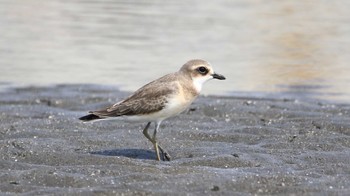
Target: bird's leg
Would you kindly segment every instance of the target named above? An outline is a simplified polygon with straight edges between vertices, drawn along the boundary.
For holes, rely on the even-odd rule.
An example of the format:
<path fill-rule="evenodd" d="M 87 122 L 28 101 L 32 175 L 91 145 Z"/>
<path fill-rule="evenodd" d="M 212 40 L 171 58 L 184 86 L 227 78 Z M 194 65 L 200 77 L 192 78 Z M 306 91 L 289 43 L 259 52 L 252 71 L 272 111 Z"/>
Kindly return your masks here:
<path fill-rule="evenodd" d="M 146 126 L 143 131 L 143 133 L 148 140 L 149 138 L 150 142 L 152 140 L 148 133 L 148 129 L 151 123 L 152 122 L 148 122 Z"/>
<path fill-rule="evenodd" d="M 171 160 L 171 156 L 157 143 L 156 138 L 156 134 L 159 128 L 160 124 L 160 121 L 159 123 L 157 122 L 155 126 L 155 129 L 153 134 L 153 138 L 152 138 L 155 143 L 154 143 L 157 155 L 157 159 L 159 156 L 159 151 L 161 152 L 162 156 L 162 160 L 165 161 L 169 161 Z"/>
<path fill-rule="evenodd" d="M 158 147 L 161 152 L 163 160 L 164 161 L 170 161 L 171 159 L 171 158 L 170 154 L 166 151 L 158 144 Z"/>
<path fill-rule="evenodd" d="M 155 148 L 157 159 L 158 160 L 160 160 L 159 151 L 161 152 L 163 160 L 171 161 L 170 160 L 171 158 L 169 154 L 158 144 L 157 145 L 156 138 L 156 132 L 159 127 L 159 125 L 157 122 L 156 125 L 155 132 L 153 134 L 153 138 L 149 136 L 148 129 L 151 123 L 152 122 L 148 122 L 146 126 L 143 131 L 144 136 L 150 141 L 151 141 Z"/>
<path fill-rule="evenodd" d="M 160 162 L 159 147 L 156 139 L 156 135 L 159 125 L 161 124 L 157 122 L 155 126 L 155 128 L 153 134 L 153 139 L 152 137 L 154 147 L 155 149 L 156 154 L 158 162 L 159 160 Z"/>

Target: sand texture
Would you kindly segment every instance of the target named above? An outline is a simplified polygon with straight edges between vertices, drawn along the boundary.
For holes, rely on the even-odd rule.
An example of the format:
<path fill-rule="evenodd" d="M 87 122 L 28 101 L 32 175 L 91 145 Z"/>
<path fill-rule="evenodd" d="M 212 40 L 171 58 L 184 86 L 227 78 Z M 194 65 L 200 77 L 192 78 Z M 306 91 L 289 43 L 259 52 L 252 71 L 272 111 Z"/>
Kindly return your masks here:
<path fill-rule="evenodd" d="M 36 195 L 40 194 L 73 195 L 169 195 L 183 195 L 187 194 L 200 195 L 250 195 L 254 194 L 271 195 L 344 195 L 350 193 L 350 105 L 329 103 L 313 100 L 236 97 L 201 97 L 195 101 L 187 111 L 162 123 L 158 137 L 161 145 L 169 152 L 173 159 L 169 162 L 156 162 L 152 144 L 142 135 L 142 130 L 146 123 L 127 123 L 115 121 L 105 121 L 93 123 L 82 123 L 77 119 L 90 110 L 98 109 L 113 103 L 129 95 L 127 92 L 120 92 L 116 88 L 96 85 L 57 85 L 59 86 L 11 88 L 0 93 L 0 195 Z"/>

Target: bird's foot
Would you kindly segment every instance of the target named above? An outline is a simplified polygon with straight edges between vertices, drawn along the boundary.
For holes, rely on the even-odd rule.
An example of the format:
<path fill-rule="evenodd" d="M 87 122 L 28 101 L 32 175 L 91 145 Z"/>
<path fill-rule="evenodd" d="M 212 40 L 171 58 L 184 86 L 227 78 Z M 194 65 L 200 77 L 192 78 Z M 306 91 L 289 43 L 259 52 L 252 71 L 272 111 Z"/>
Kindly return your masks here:
<path fill-rule="evenodd" d="M 171 161 L 171 157 L 169 153 L 162 148 L 162 147 L 158 145 L 159 150 L 161 154 L 162 160 L 165 161 Z"/>

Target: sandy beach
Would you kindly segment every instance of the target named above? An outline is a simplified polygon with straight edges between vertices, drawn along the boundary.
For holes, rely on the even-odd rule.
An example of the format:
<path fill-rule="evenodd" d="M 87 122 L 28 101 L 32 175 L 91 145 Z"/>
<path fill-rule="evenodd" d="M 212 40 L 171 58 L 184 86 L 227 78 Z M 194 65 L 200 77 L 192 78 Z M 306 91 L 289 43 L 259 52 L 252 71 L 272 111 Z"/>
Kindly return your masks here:
<path fill-rule="evenodd" d="M 350 191 L 350 104 L 335 104 L 314 100 L 238 97 L 227 97 L 203 96 L 198 98 L 187 111 L 162 123 L 158 138 L 163 147 L 167 149 L 174 160 L 167 162 L 159 162 L 155 160 L 152 144 L 143 136 L 142 131 L 145 124 L 110 121 L 91 123 L 82 123 L 77 119 L 88 111 L 109 105 L 127 96 L 130 92 L 120 92 L 116 87 L 92 85 L 59 85 L 46 87 L 31 87 L 11 88 L 0 92 L 0 185 L 1 195 L 38 195 L 44 194 L 67 195 L 195 195 L 323 195 L 347 195 Z"/>

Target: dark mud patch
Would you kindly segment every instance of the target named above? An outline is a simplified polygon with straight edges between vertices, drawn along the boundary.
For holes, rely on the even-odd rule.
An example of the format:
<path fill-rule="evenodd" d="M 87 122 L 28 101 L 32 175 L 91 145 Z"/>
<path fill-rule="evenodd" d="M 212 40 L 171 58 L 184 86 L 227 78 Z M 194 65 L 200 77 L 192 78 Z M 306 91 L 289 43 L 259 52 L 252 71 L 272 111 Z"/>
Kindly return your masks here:
<path fill-rule="evenodd" d="M 109 121 L 92 123 L 82 123 L 77 119 L 88 111 L 109 105 L 127 96 L 127 92 L 121 92 L 114 88 L 95 85 L 59 85 L 50 87 L 11 88 L 0 93 L 0 189 L 3 194 L 15 194 L 24 193 L 29 195 L 46 194 L 124 194 L 128 195 L 139 194 L 145 195 L 152 194 L 160 195 L 211 194 L 231 195 L 236 194 L 248 195 L 252 194 L 339 195 L 346 195 L 350 190 L 350 105 L 333 104 L 310 100 L 225 97 L 200 97 L 189 110 L 178 116 L 164 121 L 158 136 L 160 142 L 168 151 L 173 158 L 172 162 L 157 162 L 151 145 L 142 134 L 143 125 Z"/>

